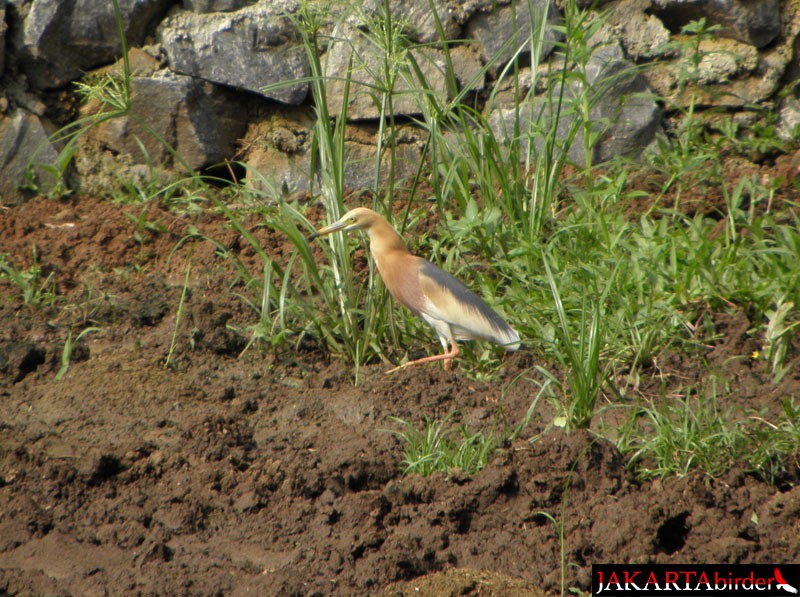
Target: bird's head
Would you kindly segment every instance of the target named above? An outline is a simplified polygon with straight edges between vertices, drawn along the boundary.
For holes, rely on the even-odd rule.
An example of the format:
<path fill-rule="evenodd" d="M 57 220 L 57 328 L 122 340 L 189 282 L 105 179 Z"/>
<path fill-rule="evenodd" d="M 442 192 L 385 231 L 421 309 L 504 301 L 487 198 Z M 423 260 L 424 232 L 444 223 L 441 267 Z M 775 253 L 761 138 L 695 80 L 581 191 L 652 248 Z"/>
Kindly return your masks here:
<path fill-rule="evenodd" d="M 367 208 L 359 207 L 348 212 L 337 221 L 314 232 L 309 238 L 310 240 L 339 231 L 348 232 L 354 230 L 368 230 L 381 217 L 375 212 Z"/>

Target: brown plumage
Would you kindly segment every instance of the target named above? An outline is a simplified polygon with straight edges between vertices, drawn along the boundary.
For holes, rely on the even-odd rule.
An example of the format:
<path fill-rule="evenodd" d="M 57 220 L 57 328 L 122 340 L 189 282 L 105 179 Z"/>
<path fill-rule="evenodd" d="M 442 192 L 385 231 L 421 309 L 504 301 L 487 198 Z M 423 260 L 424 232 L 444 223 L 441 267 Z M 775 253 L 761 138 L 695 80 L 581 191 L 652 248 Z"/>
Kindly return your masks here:
<path fill-rule="evenodd" d="M 501 345 L 508 351 L 516 351 L 520 345 L 520 335 L 512 328 L 478 296 L 451 275 L 430 262 L 409 253 L 401 237 L 384 218 L 372 210 L 365 208 L 355 208 L 334 223 L 318 230 L 312 235 L 311 239 L 338 231 L 365 230 L 369 236 L 370 248 L 380 274 L 387 288 L 396 299 L 432 326 L 437 334 L 445 352 L 439 355 L 430 356 L 406 363 L 399 368 L 443 359 L 445 369 L 449 369 L 453 359 L 459 354 L 457 340 L 477 339 L 490 341 Z"/>

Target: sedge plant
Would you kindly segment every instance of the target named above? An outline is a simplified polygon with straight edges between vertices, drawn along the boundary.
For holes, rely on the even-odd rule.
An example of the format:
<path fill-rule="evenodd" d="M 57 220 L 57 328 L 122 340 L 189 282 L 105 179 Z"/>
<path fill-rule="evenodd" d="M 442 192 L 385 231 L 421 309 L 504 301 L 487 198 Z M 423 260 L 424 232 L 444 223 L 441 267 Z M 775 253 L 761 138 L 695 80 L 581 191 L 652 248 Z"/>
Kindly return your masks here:
<path fill-rule="evenodd" d="M 686 388 L 640 404 L 622 407 L 629 410 L 628 420 L 609 434 L 620 450 L 628 458 L 628 466 L 639 479 L 648 479 L 681 476 L 696 472 L 715 478 L 723 475 L 737 465 L 771 483 L 779 483 L 791 470 L 797 470 L 800 441 L 799 410 L 793 399 L 785 398 L 782 403 L 782 411 L 778 417 L 768 417 L 763 413 L 747 413 L 721 407 L 730 389 L 720 388 L 716 377 L 712 375 L 704 386 Z"/>
<path fill-rule="evenodd" d="M 489 457 L 500 444 L 494 434 L 480 431 L 472 433 L 464 425 L 455 430 L 448 428 L 450 416 L 442 420 L 426 419 L 422 430 L 415 427 L 413 423 L 391 416 L 392 421 L 400 426 L 401 430 L 390 431 L 404 442 L 404 475 L 414 474 L 425 477 L 437 472 L 448 473 L 456 469 L 460 470 L 469 475 L 477 473 L 485 467 Z"/>
<path fill-rule="evenodd" d="M 543 261 L 558 319 L 554 349 L 556 358 L 563 369 L 566 383 L 560 383 L 564 397 L 561 406 L 564 416 L 563 425 L 568 428 L 587 428 L 590 424 L 595 411 L 596 403 L 604 387 L 613 388 L 609 380 L 609 376 L 602 363 L 601 354 L 605 342 L 602 307 L 612 286 L 614 275 L 609 281 L 603 293 L 589 298 L 592 302 L 591 306 L 586 306 L 585 297 L 580 310 L 579 329 L 576 336 L 567 313 L 556 281 L 547 257 Z"/>

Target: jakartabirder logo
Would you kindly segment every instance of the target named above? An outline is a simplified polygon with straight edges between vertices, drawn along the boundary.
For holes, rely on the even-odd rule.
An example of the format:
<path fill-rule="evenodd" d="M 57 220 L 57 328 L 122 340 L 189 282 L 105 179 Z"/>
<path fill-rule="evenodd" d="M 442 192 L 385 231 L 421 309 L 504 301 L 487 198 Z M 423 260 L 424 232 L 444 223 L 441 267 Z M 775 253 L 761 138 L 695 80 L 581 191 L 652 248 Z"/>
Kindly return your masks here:
<path fill-rule="evenodd" d="M 592 566 L 592 592 L 594 596 L 614 597 L 652 594 L 661 597 L 682 595 L 696 597 L 707 595 L 728 596 L 752 595 L 765 596 L 783 596 L 796 595 L 800 586 L 800 564 L 749 564 L 652 565 L 602 564 Z"/>

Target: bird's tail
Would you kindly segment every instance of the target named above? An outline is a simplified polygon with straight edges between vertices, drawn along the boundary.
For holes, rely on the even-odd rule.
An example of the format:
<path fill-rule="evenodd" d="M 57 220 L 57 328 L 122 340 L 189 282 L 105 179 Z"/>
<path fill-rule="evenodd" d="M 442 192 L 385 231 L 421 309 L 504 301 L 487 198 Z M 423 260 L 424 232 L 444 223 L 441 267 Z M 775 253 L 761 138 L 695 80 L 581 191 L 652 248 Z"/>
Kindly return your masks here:
<path fill-rule="evenodd" d="M 503 330 L 502 342 L 499 342 L 507 352 L 513 352 L 518 350 L 521 345 L 520 337 L 518 332 L 509 326 L 508 326 L 507 330 Z"/>

